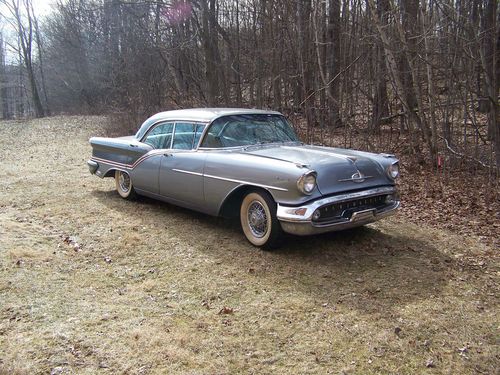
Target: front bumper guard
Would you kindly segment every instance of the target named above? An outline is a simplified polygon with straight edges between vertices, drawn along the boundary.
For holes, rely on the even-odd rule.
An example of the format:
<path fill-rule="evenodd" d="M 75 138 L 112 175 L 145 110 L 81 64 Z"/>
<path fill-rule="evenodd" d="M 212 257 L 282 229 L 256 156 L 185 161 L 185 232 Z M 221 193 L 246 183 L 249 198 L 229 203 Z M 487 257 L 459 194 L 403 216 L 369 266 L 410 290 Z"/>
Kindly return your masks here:
<path fill-rule="evenodd" d="M 87 163 L 89 170 L 89 171 L 91 174 L 95 174 L 99 166 L 98 163 L 92 160 L 88 160 Z"/>
<path fill-rule="evenodd" d="M 277 217 L 281 224 L 283 230 L 288 233 L 298 235 L 309 235 L 342 230 L 356 227 L 364 225 L 394 214 L 400 205 L 400 201 L 398 197 L 396 188 L 392 187 L 380 187 L 361 191 L 341 194 L 331 197 L 320 199 L 298 207 L 291 207 L 278 204 L 277 213 Z M 353 212 L 350 218 L 341 218 L 331 222 L 322 223 L 312 221 L 313 214 L 317 209 L 327 205 L 345 202 L 357 199 L 367 198 L 384 194 L 387 195 L 393 194 L 396 198 L 392 203 L 377 209 L 373 208 Z"/>

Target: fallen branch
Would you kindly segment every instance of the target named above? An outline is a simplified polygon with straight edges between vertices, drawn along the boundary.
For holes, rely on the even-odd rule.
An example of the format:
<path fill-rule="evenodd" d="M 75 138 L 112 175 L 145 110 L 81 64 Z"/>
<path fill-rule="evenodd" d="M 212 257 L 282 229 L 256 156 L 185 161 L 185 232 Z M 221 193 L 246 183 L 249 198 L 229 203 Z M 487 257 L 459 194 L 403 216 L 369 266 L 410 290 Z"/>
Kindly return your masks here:
<path fill-rule="evenodd" d="M 441 136 L 438 137 L 443 140 L 444 140 L 446 146 L 449 151 L 455 155 L 463 158 L 471 160 L 476 162 L 482 166 L 486 168 L 493 168 L 492 166 L 485 163 L 477 159 L 459 152 L 453 149 L 449 144 L 448 140 L 445 138 Z"/>

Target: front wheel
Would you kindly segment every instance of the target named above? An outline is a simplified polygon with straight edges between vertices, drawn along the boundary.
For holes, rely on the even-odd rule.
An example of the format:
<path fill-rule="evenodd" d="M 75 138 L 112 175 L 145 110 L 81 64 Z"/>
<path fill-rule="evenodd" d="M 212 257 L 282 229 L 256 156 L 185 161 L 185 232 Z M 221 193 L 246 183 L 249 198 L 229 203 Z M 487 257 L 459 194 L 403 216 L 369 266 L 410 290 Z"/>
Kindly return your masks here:
<path fill-rule="evenodd" d="M 276 216 L 276 204 L 267 192 L 255 191 L 247 194 L 243 199 L 240 210 L 240 218 L 242 229 L 248 241 L 254 245 L 267 250 L 275 248 L 279 245 L 283 234 L 281 226 Z"/>
<path fill-rule="evenodd" d="M 122 198 L 131 200 L 136 198 L 136 193 L 133 187 L 131 179 L 128 173 L 121 171 L 117 170 L 115 173 L 115 177 L 116 189 L 119 194 Z"/>

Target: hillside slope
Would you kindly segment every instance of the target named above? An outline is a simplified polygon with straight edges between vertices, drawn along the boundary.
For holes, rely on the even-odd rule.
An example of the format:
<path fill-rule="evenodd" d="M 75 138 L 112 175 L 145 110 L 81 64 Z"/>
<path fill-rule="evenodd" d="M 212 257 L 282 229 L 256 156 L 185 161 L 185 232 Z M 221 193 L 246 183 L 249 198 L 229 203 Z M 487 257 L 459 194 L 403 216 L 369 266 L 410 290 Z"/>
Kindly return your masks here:
<path fill-rule="evenodd" d="M 192 373 L 215 374 L 252 373 L 450 373 L 454 374 L 495 373 L 499 369 L 498 251 L 472 236 L 466 237 L 406 222 L 401 215 L 356 230 L 307 238 L 288 238 L 283 248 L 275 252 L 261 252 L 247 243 L 236 224 L 147 199 L 131 202 L 122 200 L 114 191 L 114 181 L 90 176 L 85 163 L 90 153 L 88 137 L 104 134 L 105 119 L 98 117 L 56 117 L 39 120 L 0 123 L 0 374 L 67 373 Z"/>

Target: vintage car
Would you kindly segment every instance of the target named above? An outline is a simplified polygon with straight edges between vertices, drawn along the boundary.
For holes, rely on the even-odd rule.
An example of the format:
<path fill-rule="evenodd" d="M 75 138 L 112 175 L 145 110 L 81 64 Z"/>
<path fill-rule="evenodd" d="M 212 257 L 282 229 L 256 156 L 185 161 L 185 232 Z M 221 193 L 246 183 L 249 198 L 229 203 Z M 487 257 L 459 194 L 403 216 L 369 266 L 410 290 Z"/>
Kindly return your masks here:
<path fill-rule="evenodd" d="M 252 109 L 205 108 L 167 111 L 156 114 L 145 121 L 134 136 L 114 138 L 91 137 L 92 157 L 87 163 L 91 173 L 101 177 L 114 177 L 119 195 L 128 200 L 140 194 L 215 216 L 239 217 L 243 232 L 251 244 L 269 249 L 277 246 L 284 232 L 296 235 L 308 235 L 356 227 L 378 220 L 394 213 L 401 203 L 394 183 L 399 174 L 398 160 L 392 155 L 309 145 L 300 142 L 284 116 L 278 112 Z"/>

